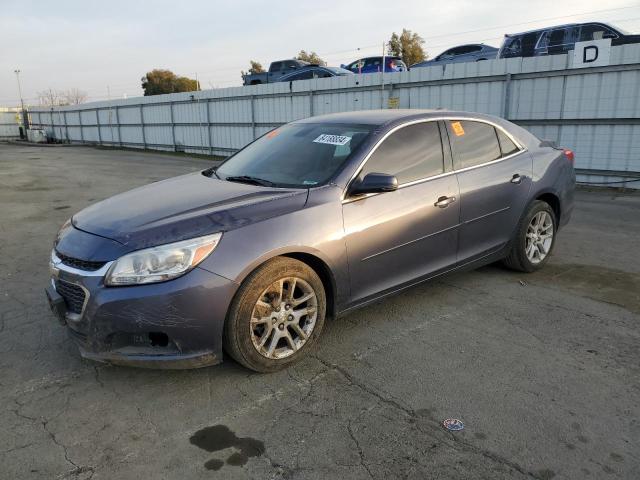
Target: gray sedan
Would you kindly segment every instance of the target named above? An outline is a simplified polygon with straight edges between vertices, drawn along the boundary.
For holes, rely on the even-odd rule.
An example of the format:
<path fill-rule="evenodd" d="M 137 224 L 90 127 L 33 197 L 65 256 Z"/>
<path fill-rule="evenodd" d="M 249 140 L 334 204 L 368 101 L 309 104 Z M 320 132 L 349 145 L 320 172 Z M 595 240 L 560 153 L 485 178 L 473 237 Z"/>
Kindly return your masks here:
<path fill-rule="evenodd" d="M 454 63 L 473 62 L 495 59 L 497 57 L 499 49 L 485 44 L 468 44 L 451 48 L 445 51 L 433 59 L 418 63 L 411 66 L 411 68 L 424 67 Z"/>
<path fill-rule="evenodd" d="M 551 255 L 558 230 L 570 220 L 575 182 L 572 153 L 545 142 L 512 123 L 489 115 L 460 112 L 408 110 L 382 110 L 334 114 L 296 121 L 269 132 L 228 159 L 220 167 L 165 180 L 99 202 L 74 215 L 59 232 L 51 256 L 52 279 L 46 290 L 50 305 L 86 358 L 118 364 L 173 368 L 199 367 L 221 362 L 224 351 L 245 367 L 262 372 L 280 370 L 305 356 L 319 339 L 325 320 L 440 275 L 499 261 L 518 271 L 531 272 L 543 267 Z"/>

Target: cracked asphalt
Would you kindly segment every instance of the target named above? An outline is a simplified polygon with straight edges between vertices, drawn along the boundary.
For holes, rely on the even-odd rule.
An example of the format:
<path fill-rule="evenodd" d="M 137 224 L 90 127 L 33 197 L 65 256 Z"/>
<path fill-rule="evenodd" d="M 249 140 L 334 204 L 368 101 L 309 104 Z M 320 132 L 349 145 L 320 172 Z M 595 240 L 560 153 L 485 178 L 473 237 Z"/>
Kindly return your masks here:
<path fill-rule="evenodd" d="M 640 195 L 608 192 L 579 192 L 573 220 L 560 234 L 554 256 L 546 269 L 528 276 L 492 266 L 427 283 L 328 323 L 314 355 L 286 371 L 268 375 L 253 374 L 227 359 L 222 365 L 193 371 L 154 371 L 106 366 L 81 359 L 67 335 L 48 310 L 42 288 L 48 280 L 48 255 L 57 229 L 73 213 L 98 200 L 130 188 L 211 165 L 211 160 L 163 154 L 75 147 L 0 146 L 0 479 L 245 479 L 484 479 L 640 479 Z M 445 432 L 440 423 L 450 417 L 462 419 L 466 429 L 456 433 Z"/>

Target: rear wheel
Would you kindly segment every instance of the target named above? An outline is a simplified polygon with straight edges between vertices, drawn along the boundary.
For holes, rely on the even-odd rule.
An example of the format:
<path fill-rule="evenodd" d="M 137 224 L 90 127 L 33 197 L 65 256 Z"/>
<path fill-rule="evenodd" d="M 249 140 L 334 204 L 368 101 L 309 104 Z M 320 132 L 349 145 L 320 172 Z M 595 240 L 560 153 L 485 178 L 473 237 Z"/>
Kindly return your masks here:
<path fill-rule="evenodd" d="M 555 235 L 557 228 L 557 222 L 555 213 L 549 204 L 542 201 L 534 201 L 527 213 L 520 221 L 509 254 L 502 262 L 508 267 L 518 271 L 527 272 L 532 272 L 542 268 L 549 258 L 555 243 Z"/>
<path fill-rule="evenodd" d="M 297 361 L 307 353 L 318 338 L 323 327 L 326 309 L 326 298 L 322 282 L 316 273 L 307 265 L 297 260 L 281 257 L 267 262 L 254 271 L 242 284 L 230 308 L 225 325 L 224 340 L 225 350 L 237 361 L 246 367 L 259 372 L 270 372 L 279 370 Z"/>

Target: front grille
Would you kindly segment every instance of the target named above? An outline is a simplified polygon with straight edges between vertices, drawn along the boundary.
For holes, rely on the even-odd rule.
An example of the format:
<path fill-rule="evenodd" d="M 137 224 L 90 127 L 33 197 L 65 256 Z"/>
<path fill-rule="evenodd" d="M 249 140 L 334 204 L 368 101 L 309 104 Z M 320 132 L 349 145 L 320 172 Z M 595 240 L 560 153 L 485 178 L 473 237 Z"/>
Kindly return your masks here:
<path fill-rule="evenodd" d="M 60 253 L 56 251 L 56 256 L 60 259 L 62 263 L 68 266 L 78 269 L 86 271 L 95 271 L 99 269 L 104 266 L 106 262 L 91 261 L 83 260 L 67 256 Z"/>
<path fill-rule="evenodd" d="M 68 311 L 77 314 L 81 314 L 85 300 L 85 292 L 80 286 L 61 280 L 56 280 L 55 285 L 56 291 L 63 297 Z"/>

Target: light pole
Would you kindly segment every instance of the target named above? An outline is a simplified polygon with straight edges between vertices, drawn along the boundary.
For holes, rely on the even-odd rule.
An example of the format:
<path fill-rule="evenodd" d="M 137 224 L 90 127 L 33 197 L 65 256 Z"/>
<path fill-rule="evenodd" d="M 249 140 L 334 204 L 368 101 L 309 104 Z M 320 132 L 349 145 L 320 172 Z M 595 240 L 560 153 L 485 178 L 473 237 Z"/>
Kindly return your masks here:
<path fill-rule="evenodd" d="M 20 79 L 20 75 L 21 71 L 17 69 L 13 71 L 16 74 L 19 93 L 21 105 L 22 120 L 23 126 L 26 131 L 26 119 L 25 115 L 23 97 L 21 87 Z"/>
<path fill-rule="evenodd" d="M 21 108 L 24 112 L 24 105 L 22 93 L 20 80 L 20 76 L 21 70 L 17 69 L 13 71 L 16 74 L 18 87 L 19 91 L 20 100 L 21 104 Z"/>

